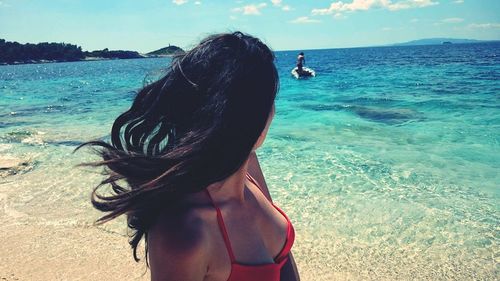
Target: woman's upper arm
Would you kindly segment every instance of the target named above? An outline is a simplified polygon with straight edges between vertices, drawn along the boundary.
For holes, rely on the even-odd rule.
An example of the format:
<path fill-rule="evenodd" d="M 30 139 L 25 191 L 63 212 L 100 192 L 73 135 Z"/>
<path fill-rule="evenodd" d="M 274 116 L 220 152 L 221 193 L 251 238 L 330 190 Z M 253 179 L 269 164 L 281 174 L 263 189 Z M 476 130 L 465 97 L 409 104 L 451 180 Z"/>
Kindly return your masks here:
<path fill-rule="evenodd" d="M 151 275 L 151 281 L 157 281 L 184 280 L 189 281 L 202 281 L 207 273 L 208 265 L 208 255 L 206 237 L 200 224 L 202 223 L 191 220 L 181 222 L 181 224 L 174 227 L 174 223 L 160 223 L 151 229 L 148 235 L 148 252 Z"/>

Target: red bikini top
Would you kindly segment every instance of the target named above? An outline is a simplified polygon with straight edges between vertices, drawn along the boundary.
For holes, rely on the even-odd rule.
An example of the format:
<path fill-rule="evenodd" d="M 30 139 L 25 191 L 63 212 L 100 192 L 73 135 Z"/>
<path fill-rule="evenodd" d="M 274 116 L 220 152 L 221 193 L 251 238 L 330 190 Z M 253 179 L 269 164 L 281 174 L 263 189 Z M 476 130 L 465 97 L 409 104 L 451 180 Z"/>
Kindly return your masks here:
<path fill-rule="evenodd" d="M 228 234 L 225 226 L 221 212 L 215 203 L 207 190 L 207 193 L 217 213 L 218 224 L 223 236 L 224 240 L 231 262 L 231 272 L 227 281 L 280 281 L 280 271 L 281 269 L 288 259 L 288 255 L 294 242 L 295 234 L 292 224 L 286 214 L 279 208 L 271 202 L 271 203 L 285 218 L 287 222 L 287 235 L 285 244 L 275 259 L 273 263 L 258 265 L 251 265 L 241 264 L 236 261 Z M 262 191 L 262 190 L 258 183 L 247 173 L 247 178 L 253 183 Z"/>

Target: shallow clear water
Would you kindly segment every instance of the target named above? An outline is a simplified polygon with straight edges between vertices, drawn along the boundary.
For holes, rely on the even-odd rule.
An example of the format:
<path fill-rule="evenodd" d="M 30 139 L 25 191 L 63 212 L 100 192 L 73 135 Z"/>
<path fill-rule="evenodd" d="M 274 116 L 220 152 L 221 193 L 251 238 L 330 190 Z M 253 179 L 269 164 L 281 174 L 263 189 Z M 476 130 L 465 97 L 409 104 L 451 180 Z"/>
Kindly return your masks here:
<path fill-rule="evenodd" d="M 268 138 L 259 155 L 272 193 L 278 203 L 291 217 L 298 233 L 294 251 L 305 280 L 361 279 L 495 279 L 499 276 L 500 238 L 500 43 L 487 44 L 318 50 L 306 52 L 307 66 L 316 70 L 317 78 L 296 81 L 290 74 L 296 52 L 277 52 L 277 65 L 282 81 L 277 103 L 277 113 Z M 10 201 L 4 203 L 6 213 L 20 220 L 38 220 L 54 224 L 87 224 L 97 217 L 88 204 L 89 193 L 100 177 L 96 171 L 74 168 L 75 164 L 93 158 L 86 152 L 71 154 L 72 149 L 84 140 L 107 137 L 114 117 L 129 106 L 135 91 L 146 81 L 159 76 L 169 59 L 143 59 L 9 66 L 0 66 L 0 158 L 19 157 L 29 163 L 19 174 L 0 178 L 0 195 L 7 194 Z"/>

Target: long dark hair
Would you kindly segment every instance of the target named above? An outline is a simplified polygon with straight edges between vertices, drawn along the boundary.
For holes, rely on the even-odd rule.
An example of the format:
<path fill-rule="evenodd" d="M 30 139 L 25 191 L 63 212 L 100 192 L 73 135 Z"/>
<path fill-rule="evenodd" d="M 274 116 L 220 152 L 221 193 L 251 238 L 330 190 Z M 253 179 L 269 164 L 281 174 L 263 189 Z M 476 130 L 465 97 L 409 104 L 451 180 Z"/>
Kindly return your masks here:
<path fill-rule="evenodd" d="M 103 166 L 106 178 L 93 190 L 91 200 L 95 208 L 105 213 L 96 223 L 104 223 L 123 214 L 127 215 L 128 225 L 133 231 L 129 242 L 133 250 L 134 259 L 138 262 L 137 247 L 144 235 L 147 258 L 147 233 L 161 211 L 173 205 L 187 194 L 201 191 L 211 184 L 227 178 L 242 166 L 265 127 L 278 90 L 278 77 L 274 62 L 274 54 L 266 45 L 256 38 L 239 32 L 209 36 L 185 54 L 173 59 L 164 77 L 146 86 L 139 91 L 130 109 L 116 119 L 112 127 L 110 143 L 103 141 L 91 141 L 79 146 L 92 146 L 104 160 L 99 162 L 82 164 L 90 166 Z"/>

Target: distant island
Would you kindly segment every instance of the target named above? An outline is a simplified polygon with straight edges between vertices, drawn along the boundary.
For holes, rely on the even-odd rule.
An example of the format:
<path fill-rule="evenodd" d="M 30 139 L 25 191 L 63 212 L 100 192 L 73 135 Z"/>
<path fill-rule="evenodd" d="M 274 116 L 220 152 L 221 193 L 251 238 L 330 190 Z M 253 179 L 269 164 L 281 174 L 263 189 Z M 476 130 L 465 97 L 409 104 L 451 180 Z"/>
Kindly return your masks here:
<path fill-rule="evenodd" d="M 173 56 L 175 55 L 184 53 L 184 50 L 179 47 L 171 45 L 168 46 L 148 53 L 146 55 L 150 57 L 156 57 Z"/>
<path fill-rule="evenodd" d="M 442 38 L 429 38 L 427 39 L 422 39 L 401 43 L 392 44 L 391 46 L 403 46 L 434 45 L 438 45 L 461 44 L 476 43 L 495 42 L 495 40 L 486 40 L 464 39 Z"/>
<path fill-rule="evenodd" d="M 130 59 L 143 58 L 171 56 L 180 53 L 184 52 L 181 48 L 172 45 L 146 54 L 141 54 L 136 51 L 118 50 L 110 50 L 106 48 L 102 50 L 88 51 L 82 51 L 81 47 L 76 45 L 64 43 L 50 43 L 46 42 L 35 44 L 28 43 L 24 44 L 16 42 L 10 42 L 0 38 L 0 64 L 17 64 L 36 63 L 59 62 L 66 62 L 92 60 L 123 59 Z"/>

